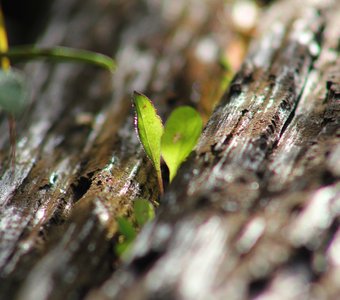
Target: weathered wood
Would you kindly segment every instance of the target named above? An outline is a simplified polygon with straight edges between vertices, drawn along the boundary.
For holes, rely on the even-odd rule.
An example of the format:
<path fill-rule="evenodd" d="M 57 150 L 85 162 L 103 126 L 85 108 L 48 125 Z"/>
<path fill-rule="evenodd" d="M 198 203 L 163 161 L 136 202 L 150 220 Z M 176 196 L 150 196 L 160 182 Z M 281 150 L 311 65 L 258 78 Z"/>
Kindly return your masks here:
<path fill-rule="evenodd" d="M 144 229 L 137 241 L 131 258 L 125 266 L 87 299 L 334 299 L 340 295 L 339 272 L 339 212 L 340 203 L 339 98 L 340 68 L 339 51 L 340 29 L 340 3 L 336 1 L 282 1 L 271 8 L 261 20 L 258 35 L 252 44 L 246 61 L 208 123 L 195 153 L 184 165 L 161 201 L 161 210 L 156 220 Z"/>
<path fill-rule="evenodd" d="M 0 199 L 0 298 L 9 299 L 199 299 L 294 299 L 298 298 L 335 299 L 339 293 L 339 193 L 340 160 L 339 139 L 339 67 L 340 9 L 338 1 L 281 1 L 265 13 L 243 66 L 208 123 L 196 151 L 184 165 L 161 201 L 158 218 L 146 227 L 138 239 L 131 258 L 123 267 L 118 266 L 113 248 L 116 236 L 115 216 L 130 213 L 132 200 L 141 196 L 154 201 L 158 196 L 157 184 L 151 166 L 141 150 L 133 128 L 130 96 L 133 89 L 143 90 L 152 96 L 164 98 L 158 105 L 161 114 L 168 114 L 165 98 L 172 98 L 174 84 L 177 97 L 190 99 L 191 85 L 202 74 L 214 74 L 215 68 L 207 64 L 200 68 L 198 60 L 192 58 L 193 51 L 202 37 L 210 32 L 216 21 L 215 14 L 221 3 L 217 1 L 172 1 L 169 7 L 163 7 L 156 1 L 93 1 L 63 0 L 54 3 L 48 27 L 41 40 L 42 44 L 62 44 L 94 49 L 115 55 L 120 65 L 113 78 L 103 71 L 81 66 L 33 64 L 25 69 L 32 82 L 33 102 L 27 116 L 20 121 L 16 171 L 12 178 L 8 165 L 8 136 L 0 135 L 1 160 Z M 4 117 L 0 125 L 2 132 L 7 131 Z M 211 81 L 220 81 L 218 76 Z"/>
<path fill-rule="evenodd" d="M 0 138 L 1 155 L 0 206 L 0 299 L 76 299 L 81 298 L 112 275 L 118 261 L 113 248 L 116 237 L 115 217 L 129 213 L 134 199 L 141 196 L 154 202 L 158 197 L 157 185 L 153 170 L 141 149 L 134 130 L 130 96 L 133 90 L 150 91 L 151 96 L 161 95 L 164 99 L 158 105 L 162 114 L 167 112 L 166 99 L 174 90 L 169 84 L 181 81 L 183 71 L 192 72 L 185 59 L 214 24 L 213 12 L 220 4 L 216 1 L 200 1 L 200 9 L 189 10 L 190 2 L 169 4 L 168 10 L 159 4 L 146 1 L 89 1 L 67 0 L 54 2 L 48 26 L 39 43 L 43 45 L 63 45 L 98 50 L 109 55 L 113 53 L 120 65 L 114 75 L 87 66 L 32 64 L 25 68 L 32 86 L 32 104 L 28 112 L 18 123 L 19 131 L 15 172 L 13 175 L 8 164 L 9 156 L 8 136 L 4 133 Z M 2 117 L 0 127 L 3 133 L 7 132 L 6 120 Z M 216 67 L 207 65 L 200 71 L 211 71 Z M 181 97 L 190 99 L 188 92 L 182 92 Z M 192 86 L 192 80 L 187 80 L 183 85 Z"/>

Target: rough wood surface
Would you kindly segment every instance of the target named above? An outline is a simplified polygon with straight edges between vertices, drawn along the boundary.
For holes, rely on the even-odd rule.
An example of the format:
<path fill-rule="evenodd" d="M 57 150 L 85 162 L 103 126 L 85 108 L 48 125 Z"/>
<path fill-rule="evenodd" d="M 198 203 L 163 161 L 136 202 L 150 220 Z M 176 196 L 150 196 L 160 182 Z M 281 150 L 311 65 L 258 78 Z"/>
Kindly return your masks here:
<path fill-rule="evenodd" d="M 192 53 L 201 39 L 212 30 L 221 1 L 173 1 L 170 8 L 153 1 L 91 1 L 63 0 L 54 2 L 48 27 L 41 40 L 42 44 L 62 44 L 87 48 L 99 48 L 105 53 L 114 54 L 120 65 L 113 77 L 103 71 L 81 66 L 33 64 L 25 69 L 32 82 L 33 102 L 28 113 L 20 122 L 16 169 L 13 175 L 8 164 L 8 136 L 0 136 L 1 159 L 0 200 L 0 299 L 238 299 L 335 299 L 340 292 L 339 272 L 340 150 L 339 142 L 340 38 L 340 3 L 336 1 L 281 1 L 265 12 L 244 63 L 207 125 L 196 150 L 184 165 L 162 199 L 156 220 L 144 228 L 135 245 L 131 258 L 122 266 L 118 265 L 113 249 L 116 238 L 115 216 L 130 213 L 132 200 L 141 196 L 154 201 L 158 198 L 156 179 L 150 164 L 141 150 L 133 128 L 130 96 L 133 89 L 141 90 L 153 97 L 165 99 L 158 106 L 161 113 L 166 115 L 173 95 L 190 98 L 190 88 L 201 74 L 217 74 L 213 66 L 192 59 Z M 1 118 L 1 131 L 6 133 L 6 120 Z"/>
<path fill-rule="evenodd" d="M 117 237 L 115 218 L 119 215 L 127 215 L 131 210 L 133 199 L 141 197 L 154 201 L 159 197 L 155 175 L 139 144 L 133 126 L 133 112 L 130 98 L 133 90 L 142 91 L 153 97 L 165 99 L 158 106 L 163 115 L 167 110 L 166 99 L 178 97 L 175 85 L 192 87 L 194 79 L 182 77 L 187 73 L 194 73 L 192 60 L 186 59 L 216 23 L 212 14 L 219 4 L 215 1 L 201 1 L 198 9 L 190 10 L 190 2 L 176 1 L 168 7 L 147 1 L 95 1 L 63 0 L 54 2 L 47 28 L 39 42 L 40 45 L 63 45 L 95 50 L 114 56 L 120 64 L 113 76 L 107 72 L 87 66 L 71 65 L 52 65 L 41 63 L 30 64 L 24 69 L 32 88 L 32 103 L 22 119 L 18 120 L 18 138 L 15 171 L 13 175 L 9 162 L 9 142 L 6 116 L 1 115 L 0 157 L 1 161 L 0 198 L 0 299 L 80 299 L 93 288 L 98 286 L 113 273 L 119 260 L 115 255 L 114 246 Z M 215 67 L 196 60 L 195 67 L 202 69 L 195 75 L 212 72 Z M 181 92 L 179 102 L 185 103 L 190 97 L 189 91 Z"/>
<path fill-rule="evenodd" d="M 172 299 L 335 299 L 340 295 L 339 272 L 339 212 L 340 202 L 339 101 L 340 63 L 339 59 L 340 15 L 340 2 L 284 1 L 271 8 L 260 22 L 259 35 L 252 44 L 245 63 L 207 125 L 196 151 L 183 167 L 162 200 L 161 211 L 154 223 L 147 227 L 139 237 L 131 259 L 124 268 L 104 284 L 90 299 Z"/>

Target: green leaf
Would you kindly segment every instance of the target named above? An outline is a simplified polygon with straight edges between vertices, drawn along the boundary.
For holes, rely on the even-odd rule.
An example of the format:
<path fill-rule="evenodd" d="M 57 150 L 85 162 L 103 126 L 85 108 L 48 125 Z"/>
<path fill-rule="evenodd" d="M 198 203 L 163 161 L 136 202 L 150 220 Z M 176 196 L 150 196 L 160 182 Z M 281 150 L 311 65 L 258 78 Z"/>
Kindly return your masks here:
<path fill-rule="evenodd" d="M 152 162 L 156 170 L 157 175 L 161 193 L 163 192 L 162 178 L 161 171 L 160 163 L 161 151 L 161 138 L 163 134 L 164 129 L 163 128 L 162 122 L 150 100 L 146 96 L 136 92 L 134 92 L 133 98 L 134 106 L 135 104 L 137 118 L 136 125 L 137 131 L 141 142 L 147 155 Z"/>
<path fill-rule="evenodd" d="M 116 67 L 115 62 L 112 58 L 102 54 L 90 51 L 84 50 L 65 47 L 38 48 L 33 45 L 27 45 L 23 46 L 11 47 L 9 51 L 7 52 L 0 53 L 0 58 L 7 57 L 13 60 L 28 60 L 43 59 L 47 59 L 59 62 L 81 62 L 91 64 L 113 71 Z"/>
<path fill-rule="evenodd" d="M 124 241 L 115 245 L 115 251 L 118 256 L 124 259 L 127 257 L 129 250 L 130 250 L 133 243 L 133 241 Z"/>
<path fill-rule="evenodd" d="M 117 219 L 118 227 L 119 232 L 125 237 L 126 241 L 133 241 L 135 238 L 137 234 L 136 235 L 136 231 L 133 226 L 126 218 L 122 217 L 118 217 Z"/>
<path fill-rule="evenodd" d="M 183 106 L 174 110 L 168 119 L 165 125 L 164 134 L 161 140 L 161 149 L 162 155 L 169 169 L 170 175 L 170 183 L 176 174 L 178 169 L 181 164 L 188 156 L 196 144 L 201 133 L 203 124 L 202 125 L 202 120 L 198 112 L 194 109 L 188 106 Z"/>
<path fill-rule="evenodd" d="M 28 86 L 25 78 L 21 72 L 11 69 L 6 71 L 0 70 L 0 107 L 7 112 L 13 114 L 19 114 L 25 107 L 27 103 L 28 93 Z"/>
<path fill-rule="evenodd" d="M 137 222 L 140 227 L 144 226 L 144 224 L 153 219 L 155 215 L 154 209 L 151 203 L 144 199 L 136 199 L 134 203 L 134 215 Z"/>

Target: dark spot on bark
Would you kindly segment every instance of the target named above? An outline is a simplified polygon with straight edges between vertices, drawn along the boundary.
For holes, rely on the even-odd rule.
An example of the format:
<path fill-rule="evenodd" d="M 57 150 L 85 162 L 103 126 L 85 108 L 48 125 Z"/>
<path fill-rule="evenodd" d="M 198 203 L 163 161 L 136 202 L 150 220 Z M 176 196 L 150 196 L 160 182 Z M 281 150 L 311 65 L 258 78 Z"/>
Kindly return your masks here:
<path fill-rule="evenodd" d="M 275 119 L 272 119 L 271 122 L 274 128 L 278 127 L 277 126 Z"/>
<path fill-rule="evenodd" d="M 47 190 L 52 187 L 51 186 L 50 184 L 46 184 L 44 185 L 39 187 L 39 190 Z"/>
<path fill-rule="evenodd" d="M 334 176 L 333 175 L 330 171 L 327 170 L 322 173 L 322 177 L 321 179 L 324 185 L 329 185 L 334 184 L 337 180 L 338 179 Z"/>
<path fill-rule="evenodd" d="M 245 177 L 241 176 L 237 178 L 237 182 L 241 183 L 242 184 L 246 184 L 247 183 L 247 179 Z"/>
<path fill-rule="evenodd" d="M 262 134 L 259 140 L 258 145 L 260 149 L 260 150 L 264 151 L 267 147 L 267 136 L 263 134 Z"/>
<path fill-rule="evenodd" d="M 276 79 L 276 75 L 274 74 L 270 74 L 268 78 L 269 80 L 270 81 L 274 83 L 275 83 Z"/>
<path fill-rule="evenodd" d="M 284 110 L 289 110 L 291 106 L 289 102 L 287 101 L 289 100 L 283 99 L 280 105 L 280 107 Z"/>
<path fill-rule="evenodd" d="M 202 208 L 210 204 L 210 201 L 208 196 L 206 195 L 201 195 L 201 197 L 200 195 L 196 201 L 197 204 L 196 205 L 197 208 Z"/>
<path fill-rule="evenodd" d="M 75 183 L 71 185 L 74 194 L 75 200 L 75 201 L 79 200 L 88 190 L 90 188 L 92 180 L 91 181 L 91 177 L 93 176 L 93 173 L 90 174 L 92 174 L 90 177 L 83 176 L 79 178 L 79 180 Z"/>
<path fill-rule="evenodd" d="M 223 142 L 223 145 L 227 145 L 229 143 L 233 136 L 234 135 L 230 134 L 229 135 L 228 134 Z"/>
<path fill-rule="evenodd" d="M 296 204 L 290 209 L 290 210 L 292 214 L 296 214 L 297 215 L 301 213 L 303 209 L 303 205 L 300 203 Z"/>
<path fill-rule="evenodd" d="M 244 78 L 243 80 L 243 84 L 248 84 L 252 82 L 253 80 L 253 74 L 251 73 L 246 73 Z"/>
<path fill-rule="evenodd" d="M 162 252 L 157 251 L 153 250 L 151 250 L 143 256 L 135 258 L 131 264 L 134 271 L 138 274 L 146 273 L 154 264 L 158 259 L 158 258 L 162 256 Z"/>
<path fill-rule="evenodd" d="M 242 115 L 243 116 L 250 111 L 248 109 L 244 109 L 241 111 Z"/>
<path fill-rule="evenodd" d="M 256 172 L 257 177 L 258 175 L 259 180 L 262 180 L 264 177 L 265 173 L 262 169 L 261 171 Z"/>
<path fill-rule="evenodd" d="M 305 267 L 310 268 L 313 255 L 313 251 L 304 246 L 300 246 L 302 247 L 297 248 L 289 261 L 288 265 L 294 268 L 300 265 L 307 266 Z"/>
<path fill-rule="evenodd" d="M 251 299 L 258 296 L 265 291 L 269 283 L 269 279 L 267 278 L 259 278 L 261 279 L 257 279 L 250 282 L 248 289 L 248 295 Z"/>
<path fill-rule="evenodd" d="M 269 125 L 268 127 L 269 131 L 269 133 L 274 133 L 274 129 L 273 125 Z"/>
<path fill-rule="evenodd" d="M 235 83 L 231 85 L 230 88 L 229 96 L 231 97 L 233 96 L 237 96 L 242 92 L 242 88 L 241 84 Z"/>
<path fill-rule="evenodd" d="M 218 156 L 222 151 L 223 150 L 219 147 L 217 147 L 217 144 L 214 144 L 210 146 L 210 150 L 211 152 L 214 156 Z"/>

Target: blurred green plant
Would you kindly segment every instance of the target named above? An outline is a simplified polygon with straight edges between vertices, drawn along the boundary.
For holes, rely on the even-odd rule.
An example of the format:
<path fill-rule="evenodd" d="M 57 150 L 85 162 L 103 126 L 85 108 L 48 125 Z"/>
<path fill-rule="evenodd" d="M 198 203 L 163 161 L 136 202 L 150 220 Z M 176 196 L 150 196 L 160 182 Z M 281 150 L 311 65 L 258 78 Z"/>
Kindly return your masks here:
<path fill-rule="evenodd" d="M 155 215 L 154 208 L 150 202 L 145 199 L 138 198 L 134 201 L 133 208 L 133 213 L 130 221 L 128 218 L 122 217 L 117 218 L 118 231 L 120 234 L 118 242 L 116 245 L 115 250 L 117 255 L 124 259 L 128 257 L 129 251 L 138 233 L 145 224 L 153 219 Z"/>

